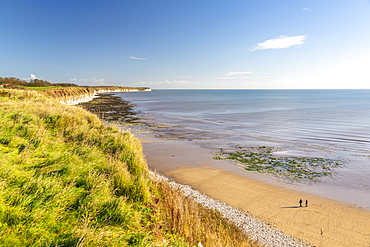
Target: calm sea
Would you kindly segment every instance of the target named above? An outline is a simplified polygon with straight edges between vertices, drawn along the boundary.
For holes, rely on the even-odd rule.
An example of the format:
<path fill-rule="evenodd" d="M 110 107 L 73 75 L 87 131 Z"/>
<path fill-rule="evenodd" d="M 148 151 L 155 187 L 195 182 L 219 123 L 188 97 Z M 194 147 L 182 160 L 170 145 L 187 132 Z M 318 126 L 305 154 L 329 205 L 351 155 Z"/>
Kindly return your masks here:
<path fill-rule="evenodd" d="M 157 120 L 166 123 L 174 123 L 186 128 L 220 135 L 224 135 L 227 139 L 235 136 L 260 139 L 293 144 L 299 146 L 303 145 L 344 151 L 348 153 L 370 155 L 370 90 L 158 90 L 158 91 L 121 94 L 123 98 L 134 103 L 138 112 L 145 113 L 158 116 Z"/>
<path fill-rule="evenodd" d="M 136 105 L 134 109 L 145 118 L 159 125 L 170 126 L 161 130 L 164 135 L 176 138 L 195 141 L 212 149 L 242 146 L 258 146 L 265 145 L 279 148 L 281 155 L 287 155 L 338 158 L 346 161 L 345 167 L 337 170 L 334 177 L 321 179 L 323 183 L 330 185 L 364 192 L 370 199 L 370 90 L 158 90 L 150 92 L 119 93 L 118 95 Z"/>

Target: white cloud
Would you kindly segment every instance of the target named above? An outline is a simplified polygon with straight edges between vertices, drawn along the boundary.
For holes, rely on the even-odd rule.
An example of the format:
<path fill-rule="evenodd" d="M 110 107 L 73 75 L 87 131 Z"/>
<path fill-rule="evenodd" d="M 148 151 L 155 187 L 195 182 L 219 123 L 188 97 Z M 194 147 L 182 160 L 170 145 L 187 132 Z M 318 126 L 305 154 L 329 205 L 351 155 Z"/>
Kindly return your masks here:
<path fill-rule="evenodd" d="M 223 76 L 225 77 L 220 77 L 210 78 L 213 79 L 219 80 L 230 79 L 235 79 L 238 77 Z"/>
<path fill-rule="evenodd" d="M 306 39 L 306 35 L 301 35 L 297 36 L 281 36 L 277 38 L 267 40 L 261 43 L 258 43 L 257 45 L 250 49 L 250 51 L 262 50 L 267 49 L 279 49 L 290 48 L 290 47 L 304 44 L 304 40 Z"/>
<path fill-rule="evenodd" d="M 269 76 L 250 76 L 246 77 L 242 77 L 240 78 L 247 79 L 257 79 L 268 78 L 272 78 Z"/>
<path fill-rule="evenodd" d="M 312 10 L 309 8 L 304 8 L 301 10 L 305 11 L 309 11 L 308 12 Z"/>
<path fill-rule="evenodd" d="M 242 75 L 254 73 L 251 71 L 242 71 L 240 72 L 231 72 L 227 73 L 223 76 L 212 78 L 209 79 L 216 80 L 224 80 L 233 79 L 244 78 L 239 76 Z"/>
<path fill-rule="evenodd" d="M 98 79 L 94 77 L 93 78 L 83 79 L 71 78 L 70 81 L 73 82 L 85 83 L 94 84 L 99 84 L 101 85 L 105 83 L 105 79 Z"/>
<path fill-rule="evenodd" d="M 30 74 L 30 77 L 25 77 L 21 79 L 28 81 L 29 81 L 37 79 L 40 79 L 34 74 Z"/>
<path fill-rule="evenodd" d="M 250 71 L 245 71 L 243 72 L 230 72 L 225 75 L 227 76 L 242 75 L 247 74 L 254 73 Z"/>
<path fill-rule="evenodd" d="M 128 56 L 128 58 L 136 60 L 147 60 L 147 58 L 143 58 L 131 56 Z"/>

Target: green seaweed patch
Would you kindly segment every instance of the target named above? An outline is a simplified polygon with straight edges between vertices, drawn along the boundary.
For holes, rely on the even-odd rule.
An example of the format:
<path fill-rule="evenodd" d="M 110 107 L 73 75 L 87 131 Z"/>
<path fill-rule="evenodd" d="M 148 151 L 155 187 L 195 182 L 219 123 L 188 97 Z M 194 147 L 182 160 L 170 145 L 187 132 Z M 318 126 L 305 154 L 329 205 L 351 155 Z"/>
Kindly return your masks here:
<path fill-rule="evenodd" d="M 263 147 L 247 147 L 249 148 L 239 147 L 237 151 L 226 152 L 222 149 L 218 152 L 214 153 L 217 155 L 213 159 L 220 160 L 231 160 L 239 166 L 250 171 L 275 175 L 281 177 L 290 178 L 296 180 L 307 179 L 312 180 L 316 178 L 332 175 L 333 170 L 334 168 L 343 166 L 344 162 L 340 160 L 334 159 L 311 157 L 274 157 L 272 153 L 278 150 L 272 147 L 261 146 Z"/>

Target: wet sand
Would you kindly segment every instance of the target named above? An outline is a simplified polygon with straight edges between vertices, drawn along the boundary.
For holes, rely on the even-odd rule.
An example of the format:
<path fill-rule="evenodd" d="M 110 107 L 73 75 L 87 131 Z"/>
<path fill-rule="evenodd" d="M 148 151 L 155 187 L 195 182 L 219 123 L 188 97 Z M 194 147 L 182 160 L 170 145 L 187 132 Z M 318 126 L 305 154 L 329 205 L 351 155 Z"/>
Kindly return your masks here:
<path fill-rule="evenodd" d="M 145 154 L 150 168 L 172 178 L 178 182 L 188 185 L 211 197 L 238 209 L 249 212 L 262 221 L 268 223 L 289 235 L 302 239 L 316 246 L 370 246 L 370 211 L 359 208 L 336 201 L 290 189 L 285 188 L 276 184 L 267 183 L 262 175 L 243 171 L 227 161 L 214 160 L 212 153 L 189 142 L 183 141 L 167 141 L 146 136 L 141 136 L 142 139 L 146 140 L 143 144 Z M 304 202 L 301 208 L 298 202 L 301 197 Z M 308 207 L 304 206 L 306 199 L 309 203 Z"/>

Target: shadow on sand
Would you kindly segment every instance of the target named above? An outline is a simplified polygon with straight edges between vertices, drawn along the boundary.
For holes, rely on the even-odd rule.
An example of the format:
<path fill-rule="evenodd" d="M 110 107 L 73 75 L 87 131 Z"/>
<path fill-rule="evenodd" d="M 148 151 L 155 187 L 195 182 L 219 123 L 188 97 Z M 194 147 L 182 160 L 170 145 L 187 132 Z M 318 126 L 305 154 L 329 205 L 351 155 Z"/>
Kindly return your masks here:
<path fill-rule="evenodd" d="M 288 207 L 280 207 L 283 208 L 302 208 L 299 206 L 290 206 Z"/>

